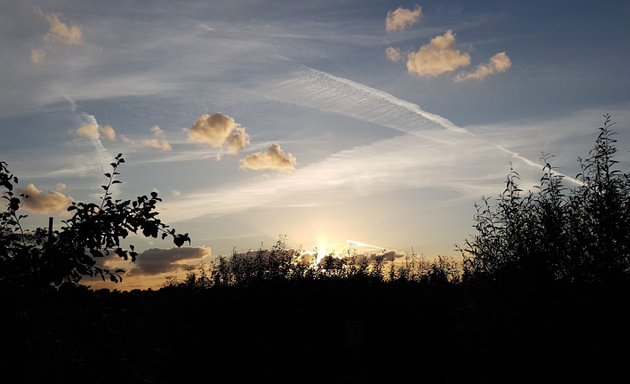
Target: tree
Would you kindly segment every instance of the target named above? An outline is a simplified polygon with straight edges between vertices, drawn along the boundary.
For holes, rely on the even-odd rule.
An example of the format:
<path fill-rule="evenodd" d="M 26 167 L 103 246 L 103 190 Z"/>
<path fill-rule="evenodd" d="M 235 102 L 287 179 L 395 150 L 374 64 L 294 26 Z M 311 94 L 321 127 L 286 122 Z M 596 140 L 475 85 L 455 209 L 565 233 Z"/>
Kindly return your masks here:
<path fill-rule="evenodd" d="M 179 247 L 190 240 L 188 234 L 179 234 L 159 219 L 156 205 L 161 200 L 156 192 L 151 192 L 150 196 L 142 195 L 133 200 L 114 199 L 112 195 L 112 185 L 120 183 L 118 168 L 125 160 L 120 153 L 111 164 L 112 171 L 104 174 L 108 182 L 101 186 L 104 191 L 100 204 L 79 202 L 74 202 L 66 209 L 73 214 L 70 219 L 64 220 L 61 229 L 50 233 L 43 228 L 27 231 L 22 228 L 21 220 L 27 216 L 18 213 L 28 195 L 24 194 L 16 196 L 13 190 L 19 179 L 8 171 L 6 162 L 0 163 L 0 185 L 4 190 L 1 197 L 7 201 L 6 209 L 0 216 L 0 283 L 15 286 L 59 286 L 64 283 L 76 284 L 85 276 L 108 278 L 115 283 L 121 281 L 122 269 L 110 270 L 97 265 L 97 259 L 111 255 L 135 261 L 137 255 L 132 244 L 126 250 L 120 242 L 131 234 L 141 234 L 146 237 L 161 238 L 171 237 L 175 245 Z"/>
<path fill-rule="evenodd" d="M 563 183 L 563 176 L 557 173 L 550 163 L 551 156 L 543 154 L 543 173 L 536 191 L 522 197 L 518 174 L 512 168 L 506 180 L 506 188 L 494 205 L 487 197 L 478 205 L 474 218 L 477 234 L 466 240 L 464 248 L 459 248 L 465 259 L 464 268 L 466 277 L 485 277 L 493 280 L 512 279 L 526 279 L 530 281 L 563 281 L 588 283 L 609 281 L 627 276 L 630 266 L 630 235 L 627 230 L 630 223 L 630 173 L 624 173 L 617 169 L 615 132 L 611 129 L 614 125 L 609 115 L 604 115 L 604 122 L 599 131 L 595 144 L 586 159 L 578 159 L 582 170 L 576 177 L 579 185 L 566 193 L 567 189 Z"/>

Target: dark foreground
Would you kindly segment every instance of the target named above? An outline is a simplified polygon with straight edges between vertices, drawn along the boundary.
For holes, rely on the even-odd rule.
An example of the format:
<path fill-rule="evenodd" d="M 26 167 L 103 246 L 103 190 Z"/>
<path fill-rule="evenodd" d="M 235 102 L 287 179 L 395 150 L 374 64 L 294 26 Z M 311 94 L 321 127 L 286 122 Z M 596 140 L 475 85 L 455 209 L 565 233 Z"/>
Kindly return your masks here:
<path fill-rule="evenodd" d="M 593 287 L 559 286 L 531 289 L 475 285 L 326 281 L 259 285 L 246 288 L 217 288 L 198 290 L 176 286 L 155 291 L 111 292 L 75 288 L 42 294 L 5 291 L 2 295 L 4 309 L 2 317 L 3 377 L 17 376 L 17 382 L 154 383 L 191 382 L 394 383 L 398 382 L 443 383 L 490 382 L 609 382 L 627 379 L 628 349 L 630 339 L 629 284 Z"/>

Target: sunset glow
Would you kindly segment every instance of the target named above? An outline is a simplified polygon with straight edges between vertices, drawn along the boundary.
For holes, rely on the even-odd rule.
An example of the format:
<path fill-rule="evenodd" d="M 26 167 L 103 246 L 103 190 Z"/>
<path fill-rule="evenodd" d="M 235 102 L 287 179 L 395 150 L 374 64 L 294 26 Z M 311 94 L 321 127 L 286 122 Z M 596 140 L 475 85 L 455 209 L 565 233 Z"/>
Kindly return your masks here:
<path fill-rule="evenodd" d="M 613 115 L 621 142 L 630 135 L 630 46 L 629 5 L 619 1 L 550 2 L 442 1 L 248 1 L 185 1 L 134 4 L 124 1 L 61 2 L 49 0 L 1 1 L 0 16 L 3 68 L 0 74 L 0 157 L 20 179 L 19 192 L 31 194 L 25 227 L 47 226 L 50 215 L 58 229 L 71 201 L 101 201 L 103 179 L 114 156 L 121 152 L 127 161 L 120 169 L 122 183 L 113 188 L 115 198 L 125 199 L 154 192 L 159 193 L 158 217 L 192 238 L 191 249 L 182 252 L 156 237 L 132 239 L 140 254 L 152 255 L 154 263 L 121 263 L 129 272 L 121 286 L 154 286 L 168 274 L 184 276 L 186 265 L 270 246 L 286 234 L 287 247 L 313 253 L 317 264 L 328 254 L 397 252 L 462 257 L 455 248 L 470 234 L 475 202 L 501 191 L 511 166 L 519 172 L 523 189 L 532 188 L 540 180 L 540 152 L 554 154 L 553 163 L 570 183 L 580 170 L 574 159 L 585 153 L 604 112 Z M 630 163 L 630 153 L 620 150 L 617 160 L 623 165 Z"/>

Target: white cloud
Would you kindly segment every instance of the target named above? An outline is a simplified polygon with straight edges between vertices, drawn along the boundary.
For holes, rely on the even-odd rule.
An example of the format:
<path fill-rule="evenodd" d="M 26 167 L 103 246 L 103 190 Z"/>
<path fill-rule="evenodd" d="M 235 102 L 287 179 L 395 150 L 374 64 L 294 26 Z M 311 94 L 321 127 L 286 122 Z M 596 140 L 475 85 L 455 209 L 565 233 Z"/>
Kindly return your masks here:
<path fill-rule="evenodd" d="M 169 142 L 165 139 L 152 138 L 150 139 L 146 139 L 142 141 L 142 145 L 149 148 L 158 149 L 166 152 L 171 151 L 172 151 L 172 148 Z"/>
<path fill-rule="evenodd" d="M 396 10 L 388 12 L 385 22 L 387 32 L 401 31 L 419 21 L 422 15 L 421 7 L 416 5 L 416 8 L 412 10 L 399 7 Z"/>
<path fill-rule="evenodd" d="M 113 127 L 107 125 L 103 126 L 95 124 L 89 123 L 88 124 L 84 124 L 75 130 L 75 134 L 94 140 L 99 139 L 103 137 L 111 141 L 115 141 L 116 137 L 116 133 Z"/>
<path fill-rule="evenodd" d="M 182 194 L 180 190 L 174 189 L 171 192 L 172 196 L 175 197 L 180 197 Z"/>
<path fill-rule="evenodd" d="M 244 128 L 240 127 L 235 127 L 225 141 L 225 145 L 229 154 L 233 154 L 233 155 L 238 153 L 246 147 L 249 143 L 249 136 L 246 132 Z"/>
<path fill-rule="evenodd" d="M 500 52 L 491 57 L 488 63 L 479 65 L 473 72 L 462 72 L 453 77 L 453 81 L 460 82 L 474 80 L 480 80 L 486 77 L 494 74 L 506 72 L 511 67 L 512 63 L 506 52 Z"/>
<path fill-rule="evenodd" d="M 164 137 L 165 135 L 164 131 L 157 125 L 155 125 L 149 130 L 157 137 Z"/>
<path fill-rule="evenodd" d="M 409 53 L 406 65 L 409 73 L 415 75 L 433 77 L 446 73 L 454 71 L 461 67 L 469 66 L 470 62 L 470 55 L 457 49 L 455 45 L 455 34 L 449 29 L 444 35 L 440 35 L 433 38 L 429 44 L 423 46 L 416 52 Z"/>
<path fill-rule="evenodd" d="M 64 183 L 57 183 L 55 187 L 56 190 L 58 191 L 62 191 L 66 189 L 67 189 L 67 185 Z"/>
<path fill-rule="evenodd" d="M 200 115 L 190 129 L 186 129 L 188 141 L 195 143 L 205 144 L 215 148 L 221 148 L 226 146 L 229 154 L 236 154 L 246 147 L 249 143 L 249 136 L 244 129 L 231 117 L 222 113 L 215 113 L 211 115 L 207 114 Z"/>
<path fill-rule="evenodd" d="M 24 208 L 33 212 L 40 213 L 59 213 L 65 211 L 72 201 L 72 198 L 65 195 L 59 192 L 52 191 L 50 192 L 44 192 L 38 189 L 34 184 L 30 183 L 23 189 L 18 190 L 30 197 L 24 200 Z"/>
<path fill-rule="evenodd" d="M 295 169 L 296 161 L 295 157 L 289 153 L 285 153 L 281 148 L 280 144 L 274 143 L 266 151 L 258 152 L 247 156 L 241 160 L 241 167 L 245 169 L 258 170 L 264 170 L 268 169 L 282 171 L 292 171 Z"/>
<path fill-rule="evenodd" d="M 392 47 L 387 47 L 385 51 L 386 56 L 389 60 L 393 62 L 397 62 L 401 60 L 403 57 L 403 53 L 402 51 Z"/>
<path fill-rule="evenodd" d="M 83 34 L 80 26 L 67 24 L 62 21 L 59 14 L 53 13 L 46 13 L 37 7 L 35 12 L 45 18 L 49 25 L 48 31 L 42 38 L 43 44 L 42 46 L 31 50 L 31 60 L 35 65 L 43 62 L 46 56 L 46 51 L 54 50 L 57 46 L 66 45 L 76 45 L 82 43 Z"/>

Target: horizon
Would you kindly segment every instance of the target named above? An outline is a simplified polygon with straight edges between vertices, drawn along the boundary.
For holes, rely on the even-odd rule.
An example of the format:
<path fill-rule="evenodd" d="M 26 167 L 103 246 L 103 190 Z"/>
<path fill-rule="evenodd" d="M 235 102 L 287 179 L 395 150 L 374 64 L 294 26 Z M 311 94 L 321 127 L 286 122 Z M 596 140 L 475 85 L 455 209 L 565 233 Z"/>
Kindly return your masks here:
<path fill-rule="evenodd" d="M 524 190 L 534 188 L 541 175 L 540 153 L 548 153 L 569 187 L 579 170 L 577 158 L 588 154 L 606 112 L 616 121 L 619 167 L 626 170 L 630 162 L 630 28 L 625 21 L 630 12 L 630 5 L 612 1 L 560 1 L 549 4 L 507 4 L 495 1 L 326 1 L 308 5 L 279 0 L 264 4 L 243 0 L 208 4 L 197 0 L 152 5 L 87 1 L 77 5 L 52 1 L 0 2 L 4 70 L 0 75 L 0 153 L 33 201 L 28 204 L 27 227 L 45 227 L 51 215 L 57 229 L 70 201 L 98 201 L 103 177 L 116 153 L 122 153 L 127 162 L 119 169 L 122 182 L 114 196 L 127 199 L 157 191 L 163 201 L 157 208 L 163 221 L 191 237 L 192 247 L 174 248 L 167 241 L 131 237 L 142 256 L 153 257 L 151 270 L 138 269 L 113 288 L 152 286 L 169 275 L 186 273 L 181 264 L 272 245 L 285 234 L 289 248 L 327 253 L 358 248 L 365 252 L 391 251 L 434 256 L 459 256 L 454 245 L 463 243 L 473 231 L 474 202 L 501 194 L 511 165 L 519 172 Z M 133 263 L 112 263 L 134 269 Z"/>

